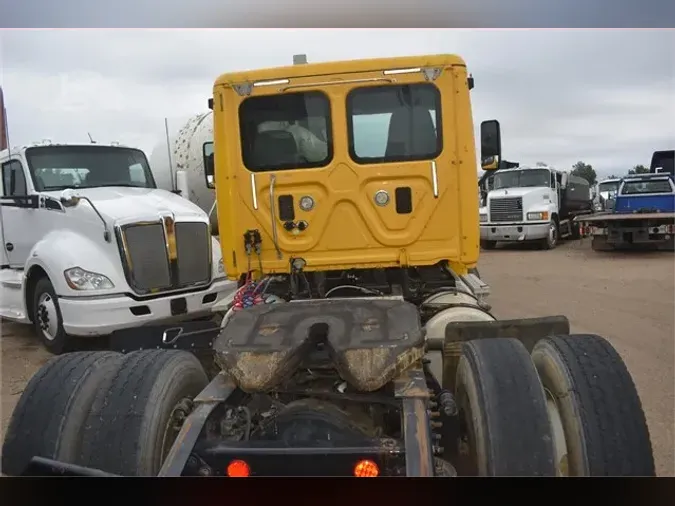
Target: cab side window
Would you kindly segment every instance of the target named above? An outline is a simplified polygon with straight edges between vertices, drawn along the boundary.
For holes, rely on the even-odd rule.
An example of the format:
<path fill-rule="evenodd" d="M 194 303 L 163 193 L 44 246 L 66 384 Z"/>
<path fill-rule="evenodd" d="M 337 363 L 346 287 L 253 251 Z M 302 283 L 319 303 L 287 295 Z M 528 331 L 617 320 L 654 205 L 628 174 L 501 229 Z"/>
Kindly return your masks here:
<path fill-rule="evenodd" d="M 23 196 L 27 195 L 27 188 L 25 175 L 21 163 L 16 160 L 12 160 L 3 164 L 2 165 L 3 187 L 3 196 L 9 197 L 16 196 Z"/>
<path fill-rule="evenodd" d="M 551 172 L 550 175 L 550 187 L 553 189 L 557 188 L 556 187 L 556 177 L 555 173 Z"/>

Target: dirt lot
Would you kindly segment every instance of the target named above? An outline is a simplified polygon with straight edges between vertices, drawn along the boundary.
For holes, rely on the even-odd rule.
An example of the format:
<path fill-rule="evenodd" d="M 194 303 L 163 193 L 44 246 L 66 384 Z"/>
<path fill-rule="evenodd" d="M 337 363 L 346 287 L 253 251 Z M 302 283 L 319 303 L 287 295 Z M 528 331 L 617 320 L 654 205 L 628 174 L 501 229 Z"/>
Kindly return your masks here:
<path fill-rule="evenodd" d="M 668 253 L 619 253 L 603 254 L 591 252 L 587 241 L 561 244 L 558 249 L 546 252 L 511 248 L 483 253 L 479 267 L 482 276 L 492 287 L 491 303 L 495 314 L 500 318 L 533 317 L 554 314 L 564 314 L 569 318 L 574 333 L 596 333 L 608 338 L 623 356 L 638 387 L 646 413 L 655 454 L 658 474 L 662 476 L 675 476 L 674 439 L 675 413 L 675 323 L 673 313 L 675 306 L 675 263 L 673 255 Z M 12 410 L 27 380 L 49 358 L 49 354 L 40 348 L 30 329 L 5 323 L 2 327 L 1 395 L 2 432 L 6 427 Z"/>

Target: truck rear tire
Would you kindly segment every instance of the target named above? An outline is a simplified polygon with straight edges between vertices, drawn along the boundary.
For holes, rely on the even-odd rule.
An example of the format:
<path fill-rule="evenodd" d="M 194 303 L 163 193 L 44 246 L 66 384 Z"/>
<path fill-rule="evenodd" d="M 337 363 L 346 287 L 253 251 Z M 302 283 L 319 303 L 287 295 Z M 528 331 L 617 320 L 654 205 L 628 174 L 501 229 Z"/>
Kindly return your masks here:
<path fill-rule="evenodd" d="M 480 247 L 483 249 L 488 250 L 492 250 L 496 248 L 497 241 L 484 240 L 480 240 Z"/>
<path fill-rule="evenodd" d="M 88 421 L 88 429 L 83 438 L 81 460 L 87 462 L 90 467 L 125 476 L 156 476 L 178 432 L 176 420 L 189 412 L 192 399 L 204 389 L 208 382 L 207 377 L 198 359 L 189 352 L 173 350 L 143 350 L 130 353 L 126 356 L 109 388 L 100 391 L 94 402 Z"/>
<path fill-rule="evenodd" d="M 58 355 L 69 350 L 70 340 L 63 327 L 63 320 L 57 296 L 50 280 L 46 277 L 42 277 L 37 282 L 33 291 L 33 309 L 32 320 L 38 337 L 45 348 L 53 354 Z"/>
<path fill-rule="evenodd" d="M 537 343 L 532 352 L 532 357 L 546 393 L 548 409 L 554 431 L 559 474 L 565 476 L 655 476 L 655 468 L 649 434 L 639 397 L 631 377 L 622 359 L 610 343 L 597 335 L 571 335 L 545 338 Z"/>
<path fill-rule="evenodd" d="M 123 358 L 123 354 L 107 351 L 71 353 L 52 358 L 30 379 L 14 410 L 6 433 L 2 451 L 2 472 L 7 475 L 19 475 L 26 467 L 32 457 L 37 456 L 82 465 L 79 459 L 81 439 L 91 407 L 97 392 L 111 381 Z"/>
<path fill-rule="evenodd" d="M 545 395 L 528 351 L 518 340 L 506 338 L 473 340 L 464 344 L 457 371 L 456 388 L 456 402 L 459 409 L 459 432 L 460 436 L 456 465 L 459 475 L 502 476 L 555 476 L 556 469 L 551 427 L 547 413 Z"/>

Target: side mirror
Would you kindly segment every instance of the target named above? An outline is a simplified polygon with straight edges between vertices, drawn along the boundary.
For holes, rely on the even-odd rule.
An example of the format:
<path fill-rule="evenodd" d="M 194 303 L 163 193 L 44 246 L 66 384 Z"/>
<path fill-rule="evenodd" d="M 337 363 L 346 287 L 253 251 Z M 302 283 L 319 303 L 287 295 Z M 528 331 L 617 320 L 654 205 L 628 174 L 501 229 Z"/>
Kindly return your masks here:
<path fill-rule="evenodd" d="M 77 194 L 73 189 L 66 189 L 62 191 L 60 197 L 60 201 L 64 207 L 74 207 L 78 205 L 80 198 Z"/>
<path fill-rule="evenodd" d="M 498 168 L 501 157 L 501 138 L 500 125 L 497 120 L 482 121 L 480 127 L 481 149 L 481 166 L 483 170 L 494 170 Z"/>
<path fill-rule="evenodd" d="M 212 189 L 215 188 L 215 176 L 214 153 L 213 142 L 205 142 L 203 145 L 203 153 L 204 171 L 206 182 L 207 187 Z"/>

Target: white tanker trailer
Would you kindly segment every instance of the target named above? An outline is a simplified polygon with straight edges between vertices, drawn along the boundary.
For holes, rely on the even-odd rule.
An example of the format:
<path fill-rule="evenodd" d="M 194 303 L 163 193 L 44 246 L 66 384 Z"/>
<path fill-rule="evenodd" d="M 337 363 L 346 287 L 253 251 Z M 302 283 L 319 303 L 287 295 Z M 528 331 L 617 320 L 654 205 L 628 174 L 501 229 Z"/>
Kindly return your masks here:
<path fill-rule="evenodd" d="M 213 140 L 213 122 L 212 111 L 192 116 L 179 130 L 169 134 L 167 129 L 167 136 L 154 147 L 149 158 L 149 163 L 158 187 L 170 191 L 180 191 L 181 195 L 196 204 L 210 216 L 212 233 L 217 236 L 217 214 L 214 206 L 215 202 L 215 192 L 207 186 L 204 172 L 203 153 L 203 144 Z"/>

